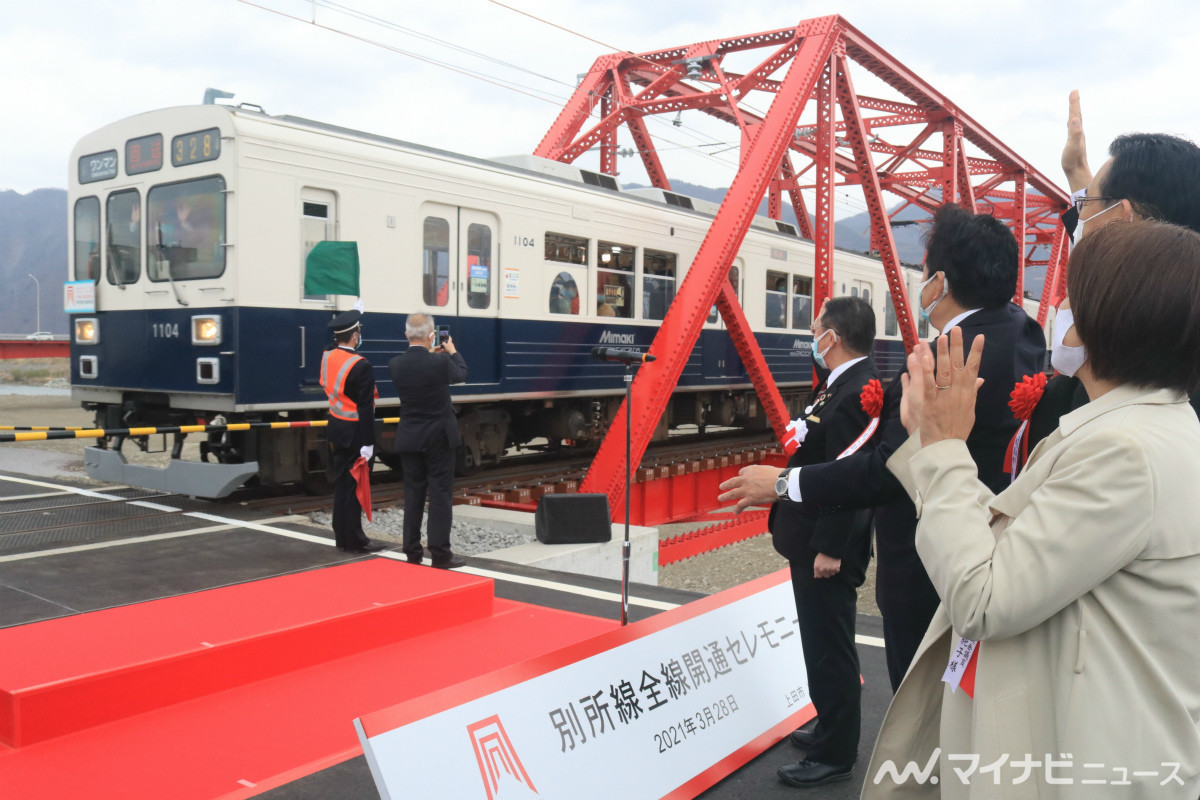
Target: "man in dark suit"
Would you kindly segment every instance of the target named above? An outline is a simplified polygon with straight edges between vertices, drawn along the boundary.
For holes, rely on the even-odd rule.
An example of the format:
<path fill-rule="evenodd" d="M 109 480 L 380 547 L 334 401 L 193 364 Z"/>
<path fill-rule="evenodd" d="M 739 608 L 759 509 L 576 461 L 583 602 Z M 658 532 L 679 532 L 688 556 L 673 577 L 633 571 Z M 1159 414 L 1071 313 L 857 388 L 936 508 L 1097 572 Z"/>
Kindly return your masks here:
<path fill-rule="evenodd" d="M 328 326 L 333 333 L 336 345 L 323 354 L 320 381 L 329 401 L 329 417 L 325 435 L 332 448 L 331 471 L 334 477 L 334 502 L 332 520 L 336 545 L 341 550 L 359 553 L 375 552 L 384 549 L 384 545 L 372 542 L 364 533 L 361 521 L 362 509 L 356 493 L 357 483 L 350 469 L 360 456 L 371 462 L 374 445 L 374 402 L 376 394 L 372 365 L 355 351 L 361 342 L 361 310 L 353 309 L 335 317 Z"/>
<path fill-rule="evenodd" d="M 966 442 L 984 484 L 999 494 L 1010 482 L 1003 466 L 1008 445 L 1019 424 L 1008 406 L 1011 390 L 1023 377 L 1042 371 L 1046 348 L 1043 331 L 1020 307 L 1013 303 L 1020 253 L 1011 231 L 990 215 L 976 215 L 952 204 L 939 208 L 928 236 L 924 280 L 916 300 L 932 325 L 943 333 L 960 326 L 966 349 L 978 334 L 986 336 L 979 376 L 985 379 L 976 399 L 975 424 Z M 835 462 L 800 468 L 789 498 L 814 515 L 851 508 L 875 508 L 877 571 L 876 598 L 883 617 L 887 662 L 893 690 L 898 687 L 940 601 L 915 550 L 916 512 L 905 491 L 886 468 L 886 460 L 908 438 L 900 419 L 901 382 L 896 378 L 885 390 L 879 446 Z M 772 467 L 749 467 L 723 485 L 722 501 L 737 501 L 739 509 L 774 498 Z"/>
<path fill-rule="evenodd" d="M 405 502 L 403 549 L 410 563 L 422 563 L 421 526 L 427 494 L 429 501 L 428 544 L 434 568 L 452 568 L 464 566 L 466 562 L 452 552 L 450 544 L 455 456 L 460 439 L 449 386 L 467 380 L 467 366 L 450 338 L 438 344 L 433 317 L 419 312 L 409 316 L 406 322 L 407 351 L 389 361 L 389 370 L 400 399 L 400 421 L 396 435 L 396 452 L 400 455 L 404 478 Z"/>
<path fill-rule="evenodd" d="M 847 510 L 816 517 L 806 514 L 797 503 L 777 503 L 772 506 L 769 525 L 775 549 L 789 561 L 811 699 L 819 715 L 815 730 L 794 733 L 795 742 L 807 752 L 804 761 L 778 769 L 782 781 L 797 787 L 817 786 L 851 777 L 860 738 L 861 692 L 859 662 L 854 639 L 858 587 L 863 583 L 870 556 L 871 511 Z M 875 337 L 875 314 L 868 303 L 853 296 L 827 300 L 813 326 L 813 357 L 819 367 L 830 370 L 827 378 L 816 387 L 801 419 L 802 441 L 787 466 L 801 467 L 839 459 L 870 445 L 877 423 L 872 424 L 878 409 L 863 401 L 864 392 L 880 391 L 878 371 L 869 356 Z M 786 481 L 779 487 L 786 496 Z"/>

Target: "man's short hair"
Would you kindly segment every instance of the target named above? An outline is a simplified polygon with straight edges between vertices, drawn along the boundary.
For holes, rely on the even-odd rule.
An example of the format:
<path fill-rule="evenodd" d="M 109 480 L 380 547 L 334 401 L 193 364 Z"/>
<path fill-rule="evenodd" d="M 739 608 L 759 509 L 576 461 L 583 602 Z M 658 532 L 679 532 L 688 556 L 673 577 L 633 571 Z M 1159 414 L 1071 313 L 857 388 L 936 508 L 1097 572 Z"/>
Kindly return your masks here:
<path fill-rule="evenodd" d="M 1128 223 L 1118 220 L 1089 233 L 1076 244 L 1069 261 L 1069 294 L 1076 332 L 1087 349 L 1087 363 L 1095 378 L 1146 388 L 1170 388 L 1191 394 L 1200 384 L 1200 234 L 1183 227 L 1155 221 Z"/>
<path fill-rule="evenodd" d="M 835 330 L 847 349 L 858 356 L 869 355 L 872 351 L 876 330 L 875 314 L 869 303 L 858 297 L 839 297 L 828 300 L 822 307 L 822 317 L 825 327 Z"/>
<path fill-rule="evenodd" d="M 930 276 L 939 271 L 944 272 L 949 284 L 949 292 L 963 308 L 988 308 L 1003 305 L 1012 299 L 1015 293 L 1020 260 L 1019 248 L 1014 236 L 1005 224 L 988 214 L 975 214 L 955 204 L 944 204 L 935 213 L 932 227 L 926 235 L 926 266 Z"/>
<path fill-rule="evenodd" d="M 1112 160 L 1102 186 L 1089 187 L 1088 195 L 1128 200 L 1138 214 L 1144 217 L 1187 227 L 1200 233 L 1200 147 L 1188 140 L 1166 134 L 1130 133 L 1118 137 L 1110 144 L 1109 151 Z"/>
<path fill-rule="evenodd" d="M 334 334 L 335 343 L 339 345 L 347 344 L 352 340 L 355 335 L 359 333 L 361 329 L 358 327 L 353 328 L 353 329 Z"/>
<path fill-rule="evenodd" d="M 406 338 L 411 341 L 427 341 L 433 332 L 435 325 L 433 317 L 427 314 L 418 312 L 410 315 L 407 317 L 405 329 Z"/>

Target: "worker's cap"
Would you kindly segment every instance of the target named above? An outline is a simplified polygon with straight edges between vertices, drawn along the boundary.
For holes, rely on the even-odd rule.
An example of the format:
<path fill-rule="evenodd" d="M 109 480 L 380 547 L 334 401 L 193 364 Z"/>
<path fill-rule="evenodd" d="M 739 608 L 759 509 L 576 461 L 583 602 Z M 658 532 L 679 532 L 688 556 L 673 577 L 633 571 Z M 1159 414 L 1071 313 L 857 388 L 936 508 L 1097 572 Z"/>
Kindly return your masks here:
<path fill-rule="evenodd" d="M 340 334 L 348 332 L 360 326 L 362 316 L 362 312 L 356 309 L 352 309 L 335 316 L 328 325 L 329 329 L 335 334 Z"/>

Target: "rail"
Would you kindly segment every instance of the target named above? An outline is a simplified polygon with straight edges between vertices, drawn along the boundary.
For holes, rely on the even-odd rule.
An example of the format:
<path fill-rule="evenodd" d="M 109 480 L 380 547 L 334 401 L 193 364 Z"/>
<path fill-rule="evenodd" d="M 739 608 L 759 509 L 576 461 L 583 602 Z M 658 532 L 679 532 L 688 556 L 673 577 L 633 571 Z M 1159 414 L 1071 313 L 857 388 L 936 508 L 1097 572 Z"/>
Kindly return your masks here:
<path fill-rule="evenodd" d="M 254 429 L 314 428 L 327 426 L 327 420 L 286 422 L 263 422 L 170 426 L 143 427 L 119 429 L 28 427 L 12 426 L 0 426 L 0 443 L 68 439 L 95 439 L 115 436 L 130 437 L 182 433 L 213 433 L 246 431 Z M 400 421 L 399 417 L 376 418 L 385 424 L 394 424 Z"/>

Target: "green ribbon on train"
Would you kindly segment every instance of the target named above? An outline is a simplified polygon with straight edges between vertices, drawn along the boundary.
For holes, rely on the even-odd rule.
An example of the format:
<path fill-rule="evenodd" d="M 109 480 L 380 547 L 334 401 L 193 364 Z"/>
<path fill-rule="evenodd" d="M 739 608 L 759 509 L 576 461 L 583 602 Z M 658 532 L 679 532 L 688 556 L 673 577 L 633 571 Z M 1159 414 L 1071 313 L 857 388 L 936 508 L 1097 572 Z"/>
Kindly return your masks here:
<path fill-rule="evenodd" d="M 313 247 L 306 259 L 304 289 L 306 295 L 342 295 L 359 296 L 359 256 L 356 242 L 328 241 L 320 241 Z"/>

